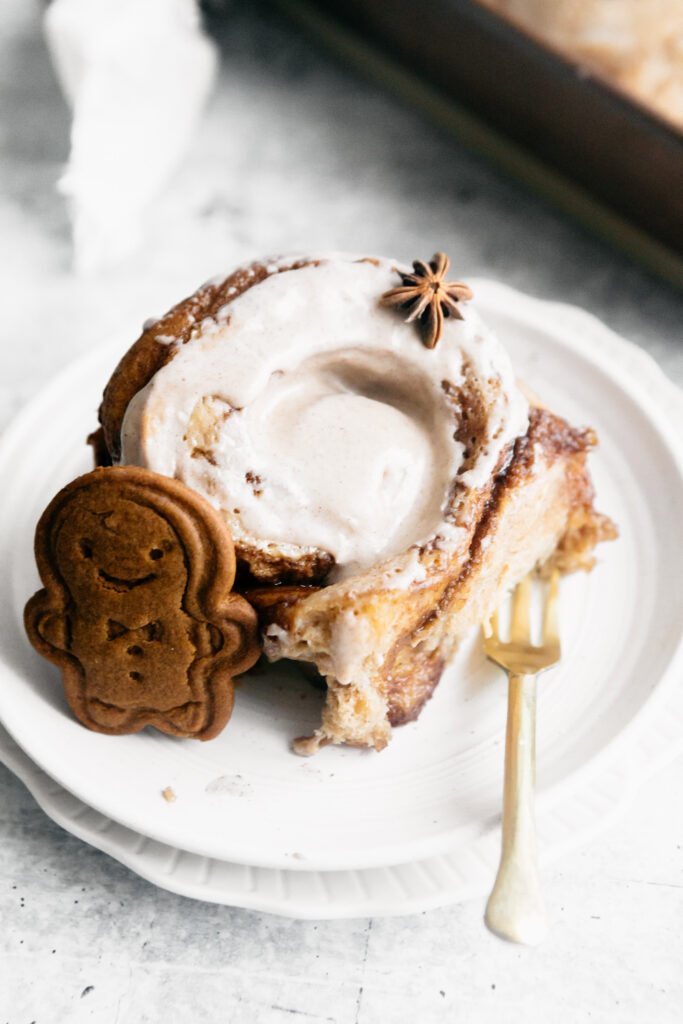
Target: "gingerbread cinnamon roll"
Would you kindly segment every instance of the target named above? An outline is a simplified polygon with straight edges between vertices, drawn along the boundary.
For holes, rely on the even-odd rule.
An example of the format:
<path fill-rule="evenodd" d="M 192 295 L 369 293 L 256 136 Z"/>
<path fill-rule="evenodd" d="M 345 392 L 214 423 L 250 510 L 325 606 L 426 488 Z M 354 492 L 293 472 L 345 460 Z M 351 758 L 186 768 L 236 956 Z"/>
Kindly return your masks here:
<path fill-rule="evenodd" d="M 465 632 L 488 615 L 502 592 L 533 567 L 555 558 L 565 571 L 591 565 L 590 549 L 613 531 L 610 523 L 595 513 L 585 459 L 595 437 L 530 404 L 516 382 L 508 356 L 490 328 L 483 323 L 465 285 L 447 281 L 448 262 L 440 253 L 430 265 L 417 261 L 412 270 L 390 260 L 331 254 L 258 263 L 210 283 L 147 329 L 119 365 L 106 390 L 100 414 L 106 458 L 178 478 L 208 500 L 230 524 L 239 567 L 238 586 L 258 608 L 266 656 L 313 663 L 328 684 L 322 723 L 315 735 L 294 743 L 298 753 L 310 753 L 325 741 L 383 748 L 394 726 L 417 716 Z"/>

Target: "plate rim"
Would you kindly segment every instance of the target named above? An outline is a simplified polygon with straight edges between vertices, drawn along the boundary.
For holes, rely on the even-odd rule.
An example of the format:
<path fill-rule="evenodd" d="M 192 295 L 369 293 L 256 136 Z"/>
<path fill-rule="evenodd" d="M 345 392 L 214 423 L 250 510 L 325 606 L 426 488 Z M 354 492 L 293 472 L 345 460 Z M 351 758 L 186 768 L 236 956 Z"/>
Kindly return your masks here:
<path fill-rule="evenodd" d="M 242 865 L 199 856 L 139 834 L 85 804 L 40 769 L 0 724 L 0 761 L 21 781 L 43 812 L 69 834 L 111 857 L 151 884 L 188 898 L 304 920 L 350 919 L 371 916 L 397 916 L 435 909 L 486 895 L 498 860 L 491 860 L 491 836 L 481 835 L 475 843 L 489 842 L 488 856 L 476 858 L 480 869 L 476 878 L 471 877 L 467 865 L 451 864 L 454 877 L 449 884 L 447 868 L 454 855 L 437 855 L 426 860 L 388 866 L 384 869 L 389 878 L 406 867 L 411 871 L 413 891 L 405 880 L 396 879 L 401 897 L 376 894 L 377 868 L 334 871 L 338 884 L 334 888 L 319 881 L 327 873 L 317 870 L 260 869 L 245 873 Z M 612 767 L 612 778 L 618 780 L 611 803 L 594 807 L 591 821 L 562 843 L 541 851 L 542 870 L 609 829 L 626 811 L 644 784 L 683 753 L 683 727 L 675 738 L 662 744 L 656 725 L 641 730 L 636 746 L 627 753 L 624 747 Z M 659 711 L 659 730 L 674 717 L 683 726 L 683 693 Z M 430 864 L 439 873 L 439 884 L 423 891 Z M 162 847 L 167 854 L 167 865 L 159 866 L 155 847 Z M 223 878 L 212 882 L 212 865 L 224 866 Z M 59 805 L 61 796 L 72 802 L 71 814 Z M 183 863 L 185 872 L 198 877 L 178 877 L 178 868 Z M 351 886 L 354 894 L 340 891 L 345 883 Z M 620 786 L 624 778 L 630 778 L 629 787 Z M 129 836 L 133 843 L 132 850 L 125 843 Z M 88 811 L 94 816 L 88 826 Z M 469 867 L 476 862 L 470 856 Z"/>

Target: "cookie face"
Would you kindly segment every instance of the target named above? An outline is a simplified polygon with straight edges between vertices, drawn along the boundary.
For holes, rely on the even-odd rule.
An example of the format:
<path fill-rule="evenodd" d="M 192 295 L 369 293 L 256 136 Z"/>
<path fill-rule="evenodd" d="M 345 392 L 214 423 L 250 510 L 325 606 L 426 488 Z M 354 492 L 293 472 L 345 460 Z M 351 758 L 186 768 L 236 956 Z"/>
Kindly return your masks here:
<path fill-rule="evenodd" d="M 255 612 L 244 599 L 230 592 L 235 572 L 234 552 L 228 528 L 220 516 L 194 492 L 178 482 L 136 467 L 114 467 L 94 471 L 68 485 L 55 498 L 42 516 L 36 532 L 36 560 L 45 588 L 32 598 L 25 611 L 26 632 L 37 650 L 61 668 L 67 700 L 79 720 L 91 729 L 109 733 L 129 733 L 150 725 L 170 734 L 208 739 L 220 732 L 230 716 L 233 700 L 232 676 L 250 667 L 259 655 Z"/>
<path fill-rule="evenodd" d="M 103 703 L 116 687 L 118 705 L 129 709 L 156 703 L 159 711 L 168 711 L 193 699 L 187 674 L 198 652 L 195 634 L 199 627 L 181 606 L 188 581 L 182 542 L 167 520 L 153 509 L 122 498 L 114 510 L 101 489 L 73 509 L 54 540 L 55 562 L 73 601 L 70 653 L 78 659 L 91 683 L 90 694 Z M 164 678 L 163 694 L 158 691 L 158 679 Z"/>

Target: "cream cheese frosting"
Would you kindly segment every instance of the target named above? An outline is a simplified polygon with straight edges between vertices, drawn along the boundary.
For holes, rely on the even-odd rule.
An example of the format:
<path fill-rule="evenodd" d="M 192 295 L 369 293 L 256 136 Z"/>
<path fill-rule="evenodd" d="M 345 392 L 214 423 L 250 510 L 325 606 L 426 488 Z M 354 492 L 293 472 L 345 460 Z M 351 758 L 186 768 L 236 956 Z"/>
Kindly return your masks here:
<path fill-rule="evenodd" d="M 381 294 L 397 284 L 397 262 L 334 254 L 297 269 L 276 272 L 296 259 L 281 259 L 269 277 L 239 295 L 215 316 L 198 324 L 188 342 L 176 345 L 171 358 L 130 402 L 123 422 L 121 462 L 142 465 L 185 482 L 225 513 L 237 540 L 275 544 L 287 555 L 316 548 L 334 556 L 333 581 L 344 580 L 428 540 L 446 541 L 453 528 L 453 482 L 469 489 L 483 487 L 510 442 L 526 432 L 528 404 L 516 385 L 507 355 L 472 303 L 463 306 L 465 320 L 446 319 L 440 343 L 432 351 L 423 345 L 416 327 L 380 304 Z M 472 387 L 486 398 L 486 436 L 478 439 L 475 456 L 457 437 L 461 413 L 452 396 Z"/>

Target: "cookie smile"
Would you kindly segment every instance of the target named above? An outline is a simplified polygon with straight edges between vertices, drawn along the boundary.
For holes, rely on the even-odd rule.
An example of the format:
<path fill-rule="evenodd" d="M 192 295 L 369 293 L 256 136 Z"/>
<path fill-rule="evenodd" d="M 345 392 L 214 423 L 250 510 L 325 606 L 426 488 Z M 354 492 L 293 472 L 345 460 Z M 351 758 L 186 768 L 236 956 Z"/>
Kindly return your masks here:
<path fill-rule="evenodd" d="M 124 579 L 113 576 L 100 569 L 98 573 L 99 578 L 108 586 L 120 592 L 125 592 L 130 591 L 141 585 L 150 582 L 156 578 L 156 574 L 151 573 L 139 578 L 131 580 Z"/>

